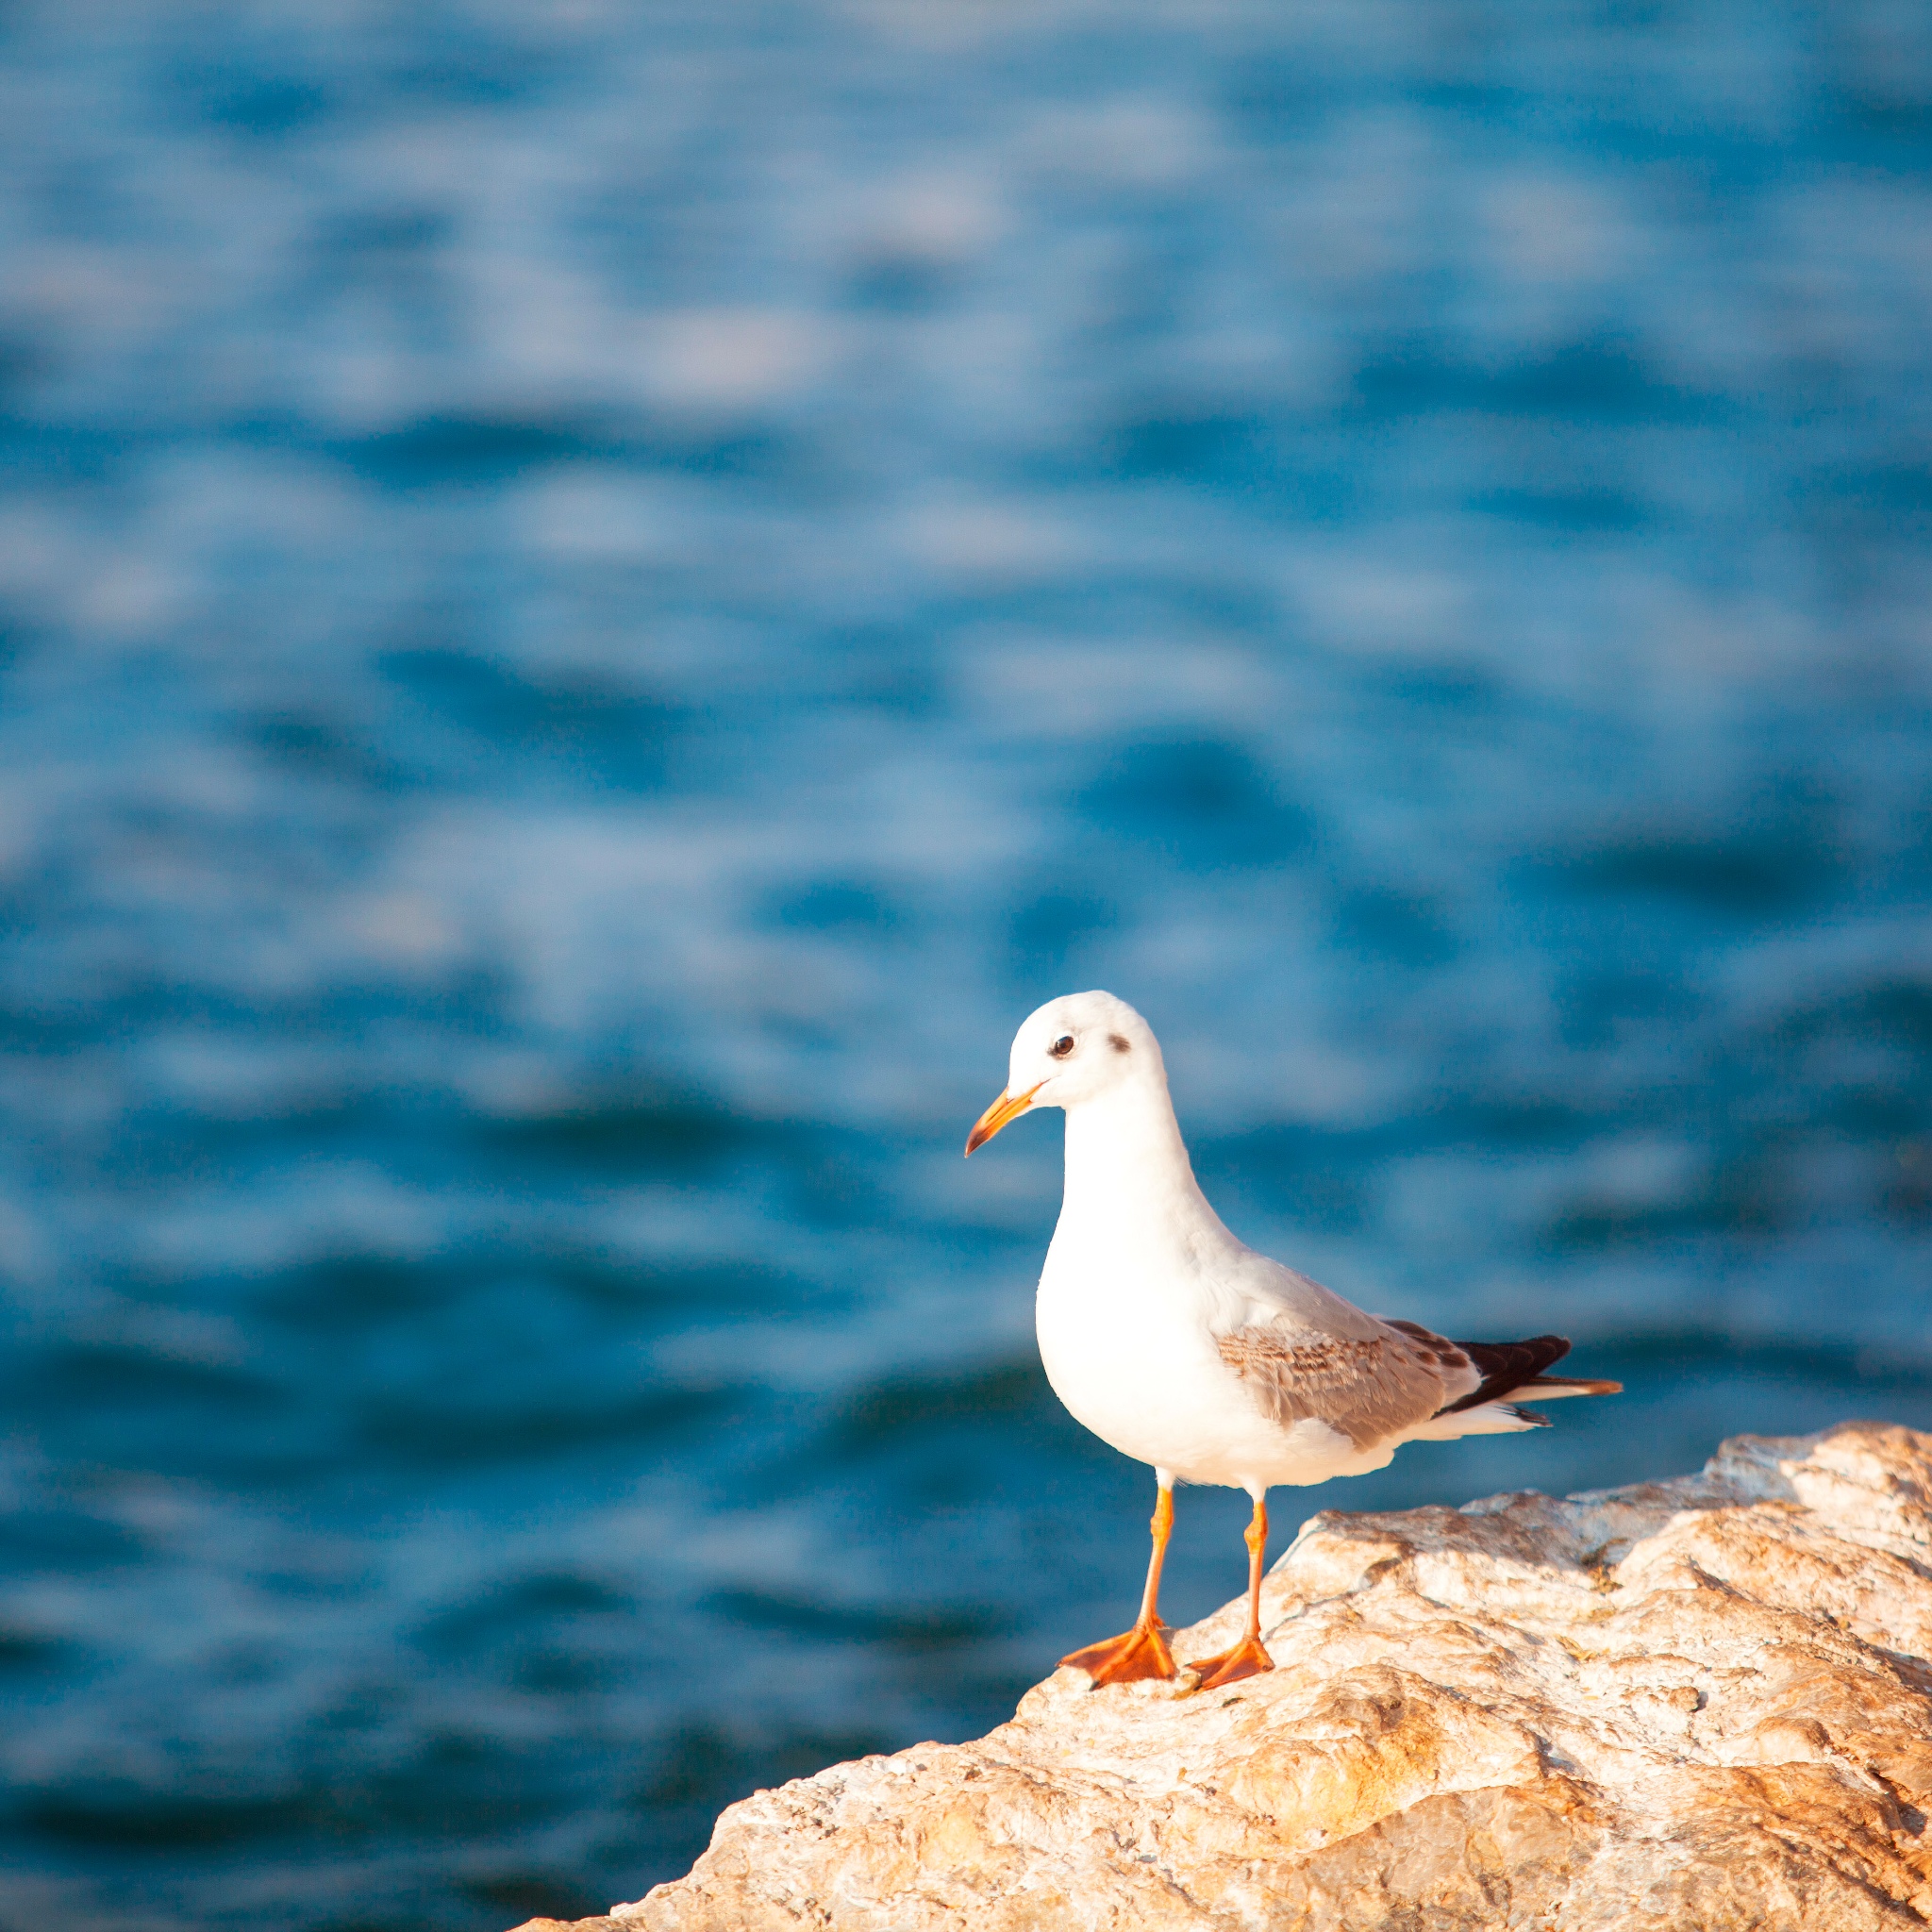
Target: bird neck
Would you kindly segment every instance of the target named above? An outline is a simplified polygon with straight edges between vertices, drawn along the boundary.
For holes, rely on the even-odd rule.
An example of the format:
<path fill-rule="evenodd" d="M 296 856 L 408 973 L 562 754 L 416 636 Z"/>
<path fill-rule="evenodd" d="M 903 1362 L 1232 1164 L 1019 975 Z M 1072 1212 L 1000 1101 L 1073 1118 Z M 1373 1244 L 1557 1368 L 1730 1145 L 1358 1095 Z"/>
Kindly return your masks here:
<path fill-rule="evenodd" d="M 1064 1220 L 1101 1217 L 1116 1230 L 1144 1223 L 1171 1229 L 1203 1223 L 1222 1226 L 1198 1186 L 1164 1081 L 1138 1081 L 1066 1109 Z"/>

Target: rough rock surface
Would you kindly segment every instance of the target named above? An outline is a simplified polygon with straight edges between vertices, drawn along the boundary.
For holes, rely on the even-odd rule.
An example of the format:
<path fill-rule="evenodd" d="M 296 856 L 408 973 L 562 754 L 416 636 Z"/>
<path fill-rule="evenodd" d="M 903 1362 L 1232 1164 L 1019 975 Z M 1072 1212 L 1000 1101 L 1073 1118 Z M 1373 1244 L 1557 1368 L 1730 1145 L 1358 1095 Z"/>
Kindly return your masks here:
<path fill-rule="evenodd" d="M 1264 1629 L 1278 1669 L 1218 1693 L 1190 1694 L 1191 1679 L 1095 1690 L 1065 1670 L 1027 1693 L 1013 1720 L 977 1741 L 845 1763 L 727 1808 L 693 1872 L 613 1912 L 625 1932 L 1112 1928 L 1786 1928 L 1838 1932 L 1924 1925 L 1932 1906 L 1932 1436 L 1857 1423 L 1809 1438 L 1730 1440 L 1698 1476 L 1554 1501 L 1531 1492 L 1393 1515 L 1316 1515 L 1268 1577 Z M 1180 1657 L 1220 1650 L 1238 1631 L 1241 1606 L 1232 1603 L 1174 1644 Z"/>

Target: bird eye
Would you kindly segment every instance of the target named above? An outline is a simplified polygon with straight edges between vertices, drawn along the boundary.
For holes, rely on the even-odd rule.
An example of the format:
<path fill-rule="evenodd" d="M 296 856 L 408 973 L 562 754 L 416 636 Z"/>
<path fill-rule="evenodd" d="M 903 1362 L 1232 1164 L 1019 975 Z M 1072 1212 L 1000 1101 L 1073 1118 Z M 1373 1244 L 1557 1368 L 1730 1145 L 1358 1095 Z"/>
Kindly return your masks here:
<path fill-rule="evenodd" d="M 1073 1035 L 1063 1035 L 1055 1041 L 1049 1050 L 1053 1058 L 1064 1058 L 1073 1053 L 1075 1041 Z"/>

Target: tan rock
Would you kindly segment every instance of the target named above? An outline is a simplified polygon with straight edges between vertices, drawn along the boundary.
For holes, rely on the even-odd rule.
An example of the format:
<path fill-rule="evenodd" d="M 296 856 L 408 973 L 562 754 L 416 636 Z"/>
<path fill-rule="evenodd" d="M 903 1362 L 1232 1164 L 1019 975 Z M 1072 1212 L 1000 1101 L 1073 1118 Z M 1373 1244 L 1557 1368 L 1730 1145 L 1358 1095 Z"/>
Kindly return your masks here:
<path fill-rule="evenodd" d="M 1260 1932 L 1497 1932 L 1497 1928 L 1848 1932 L 1924 1925 L 1932 1902 L 1932 1436 L 1859 1423 L 1804 1439 L 1728 1441 L 1699 1476 L 1555 1501 L 1530 1493 L 1395 1515 L 1313 1517 L 1267 1579 L 1264 1627 L 1277 1670 L 1216 1694 L 1146 1682 L 1097 1691 L 1068 1670 L 1028 1691 L 1013 1720 L 977 1741 L 845 1763 L 727 1808 L 692 1874 L 613 1912 L 633 1932 L 924 1932 L 929 1928 Z M 1232 1641 L 1241 1613 L 1235 1602 L 1175 1641 L 1176 1656 L 1204 1656 Z"/>

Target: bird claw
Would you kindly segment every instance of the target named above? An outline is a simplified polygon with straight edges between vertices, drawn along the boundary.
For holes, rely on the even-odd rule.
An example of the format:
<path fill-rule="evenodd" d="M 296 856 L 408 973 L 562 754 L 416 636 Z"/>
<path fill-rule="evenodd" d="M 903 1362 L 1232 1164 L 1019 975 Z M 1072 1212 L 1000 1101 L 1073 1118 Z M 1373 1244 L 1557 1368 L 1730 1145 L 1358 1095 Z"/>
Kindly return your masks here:
<path fill-rule="evenodd" d="M 1060 1659 L 1061 1665 L 1088 1672 L 1095 1687 L 1149 1679 L 1167 1679 L 1176 1675 L 1176 1668 L 1159 1624 L 1141 1624 L 1123 1635 L 1080 1649 Z"/>
<path fill-rule="evenodd" d="M 1196 1689 L 1203 1690 L 1217 1689 L 1274 1669 L 1273 1659 L 1257 1636 L 1246 1636 L 1228 1651 L 1188 1664 L 1189 1668 L 1200 1674 Z"/>

